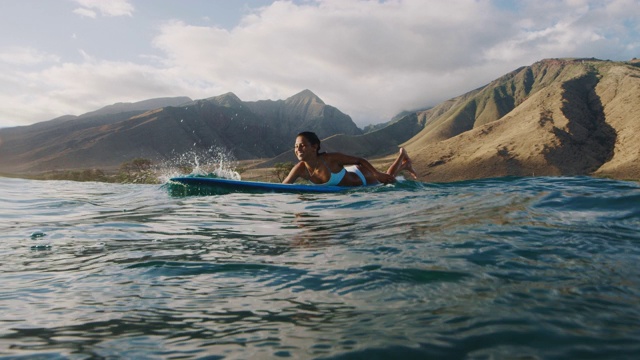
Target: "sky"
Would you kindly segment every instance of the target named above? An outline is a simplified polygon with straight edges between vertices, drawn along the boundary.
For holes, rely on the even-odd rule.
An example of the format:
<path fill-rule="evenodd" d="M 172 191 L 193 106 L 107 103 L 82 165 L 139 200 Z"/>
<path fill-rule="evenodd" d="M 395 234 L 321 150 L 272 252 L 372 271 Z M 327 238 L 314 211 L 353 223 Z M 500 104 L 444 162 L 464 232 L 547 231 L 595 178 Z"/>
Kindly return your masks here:
<path fill-rule="evenodd" d="M 308 88 L 328 104 L 351 116 L 359 127 L 385 122 L 401 111 L 428 107 L 475 89 L 513 70 L 546 58 L 584 57 L 624 61 L 640 57 L 640 0 L 376 0 L 306 0 L 288 1 L 254 0 L 0 0 L 0 127 L 20 126 L 48 120 L 67 114 L 78 115 L 118 102 L 133 102 L 159 97 L 182 96 L 201 99 L 232 92 L 245 101 L 286 99 Z"/>

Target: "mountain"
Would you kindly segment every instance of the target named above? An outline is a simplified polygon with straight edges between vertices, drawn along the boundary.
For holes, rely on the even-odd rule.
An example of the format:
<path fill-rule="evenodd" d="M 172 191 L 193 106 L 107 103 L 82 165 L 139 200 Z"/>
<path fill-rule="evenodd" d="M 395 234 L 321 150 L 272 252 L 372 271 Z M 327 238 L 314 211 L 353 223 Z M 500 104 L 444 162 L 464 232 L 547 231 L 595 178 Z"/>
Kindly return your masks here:
<path fill-rule="evenodd" d="M 72 120 L 81 120 L 68 125 L 89 127 L 114 122 L 120 121 L 122 116 L 133 116 L 133 114 L 140 114 L 147 111 L 166 106 L 178 106 L 192 100 L 187 97 L 164 97 L 159 98 L 130 103 L 126 103 L 122 102 L 106 106 L 100 109 L 77 116 L 71 115 L 65 115 L 48 121 L 40 122 L 29 126 L 25 126 L 10 128 L 17 133 L 26 133 L 43 130 L 47 131 L 62 124 Z"/>
<path fill-rule="evenodd" d="M 513 71 L 483 87 L 445 102 L 431 109 L 414 114 L 426 124 L 418 134 L 403 145 L 412 156 L 420 178 L 429 181 L 448 181 L 511 175 L 520 176 L 543 175 L 593 175 L 632 179 L 640 179 L 640 142 L 636 141 L 640 128 L 640 69 L 636 63 L 611 62 L 592 59 L 548 59 Z"/>
<path fill-rule="evenodd" d="M 486 85 L 424 110 L 404 112 L 382 126 L 370 127 L 366 133 L 357 128 L 349 116 L 326 104 L 311 91 L 305 90 L 285 100 L 243 101 L 232 93 L 194 101 L 187 98 L 173 98 L 173 105 L 149 101 L 146 105 L 118 104 L 76 117 L 67 116 L 25 127 L 0 129 L 0 173 L 40 172 L 50 170 L 97 168 L 108 170 L 139 156 L 156 161 L 169 160 L 186 153 L 222 149 L 231 153 L 238 159 L 269 159 L 254 166 L 269 167 L 278 162 L 295 161 L 292 148 L 295 135 L 302 131 L 315 131 L 323 141 L 322 148 L 326 151 L 338 151 L 368 158 L 381 168 L 392 161 L 399 146 L 404 146 L 412 158 L 420 180 L 438 182 L 502 176 L 579 175 L 607 176 L 622 179 L 640 179 L 640 142 L 636 139 L 640 130 L 640 61 L 615 62 L 592 59 L 546 59 L 510 72 Z"/>
<path fill-rule="evenodd" d="M 321 139 L 336 134 L 361 135 L 363 131 L 358 128 L 349 116 L 341 112 L 337 108 L 327 105 L 310 90 L 305 90 L 285 100 L 273 101 L 269 100 L 245 103 L 250 110 L 267 122 L 278 128 L 287 139 L 289 149 L 295 141 L 295 135 L 303 131 L 314 131 Z"/>
<path fill-rule="evenodd" d="M 328 136 L 340 132 L 355 135 L 362 134 L 349 116 L 326 104 L 308 89 L 285 100 L 271 101 L 243 102 L 232 93 L 195 101 L 187 98 L 180 98 L 167 105 L 167 99 L 154 99 L 139 103 L 135 106 L 131 104 L 117 104 L 77 117 L 66 117 L 25 127 L 0 129 L 0 173 L 22 173 L 54 170 L 91 168 L 112 169 L 133 158 L 142 157 L 157 161 L 168 160 L 185 153 L 208 151 L 212 149 L 230 152 L 239 160 L 273 157 L 291 148 L 297 133 L 310 128 L 322 136 Z"/>
<path fill-rule="evenodd" d="M 371 124 L 364 127 L 363 130 L 365 134 L 371 132 L 383 129 L 388 126 L 392 125 L 397 122 L 408 116 L 414 116 L 417 112 L 421 111 L 425 111 L 431 108 L 425 108 L 427 109 L 412 111 L 403 111 L 399 113 L 393 117 L 387 122 L 376 124 Z"/>
<path fill-rule="evenodd" d="M 73 164 L 73 158 L 68 158 L 67 155 L 83 148 L 83 141 L 89 134 L 98 132 L 106 126 L 122 121 L 143 113 L 157 106 L 174 106 L 192 100 L 187 97 L 172 97 L 155 99 L 132 103 L 120 103 L 78 116 L 68 115 L 27 126 L 0 129 L 0 173 L 21 173 L 33 171 L 37 172 L 58 169 L 79 168 L 83 165 L 91 168 L 95 167 L 89 161 L 82 164 Z"/>
<path fill-rule="evenodd" d="M 611 177 L 621 179 L 640 179 L 640 142 L 635 139 L 640 131 L 640 61 L 612 62 L 592 59 L 547 59 L 515 70 L 482 87 L 446 101 L 426 110 L 402 113 L 382 128 L 359 136 L 336 135 L 323 140 L 323 148 L 329 151 L 338 151 L 374 158 L 381 167 L 392 162 L 399 145 L 405 147 L 411 156 L 420 180 L 440 182 L 503 176 L 528 176 L 589 175 Z M 292 154 L 284 154 L 265 164 L 270 165 L 278 161 L 294 161 Z"/>
<path fill-rule="evenodd" d="M 98 110 L 84 114 L 79 117 L 83 118 L 96 117 L 102 115 L 106 115 L 130 112 L 147 111 L 169 106 L 179 106 L 191 101 L 193 101 L 188 97 L 167 97 L 163 98 L 157 98 L 131 103 L 124 103 L 122 102 L 106 106 Z"/>

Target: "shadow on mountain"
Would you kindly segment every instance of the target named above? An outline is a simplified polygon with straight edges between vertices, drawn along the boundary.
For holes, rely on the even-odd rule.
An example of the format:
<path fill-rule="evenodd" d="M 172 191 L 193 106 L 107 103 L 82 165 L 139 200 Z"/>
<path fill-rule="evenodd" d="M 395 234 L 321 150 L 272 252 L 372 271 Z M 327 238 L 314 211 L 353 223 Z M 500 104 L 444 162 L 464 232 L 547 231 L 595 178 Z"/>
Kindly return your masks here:
<path fill-rule="evenodd" d="M 569 175 L 592 173 L 604 164 L 612 159 L 617 135 L 615 129 L 606 123 L 603 105 L 600 98 L 596 93 L 595 88 L 599 80 L 595 71 L 591 71 L 584 75 L 575 79 L 567 81 L 562 85 L 563 91 L 562 112 L 568 120 L 567 126 L 563 129 L 554 127 L 553 132 L 559 140 L 559 145 L 554 147 L 547 146 L 545 150 L 545 157 L 550 164 L 561 170 L 562 174 Z M 545 118 L 542 113 L 540 122 L 549 121 L 553 122 L 553 118 Z"/>

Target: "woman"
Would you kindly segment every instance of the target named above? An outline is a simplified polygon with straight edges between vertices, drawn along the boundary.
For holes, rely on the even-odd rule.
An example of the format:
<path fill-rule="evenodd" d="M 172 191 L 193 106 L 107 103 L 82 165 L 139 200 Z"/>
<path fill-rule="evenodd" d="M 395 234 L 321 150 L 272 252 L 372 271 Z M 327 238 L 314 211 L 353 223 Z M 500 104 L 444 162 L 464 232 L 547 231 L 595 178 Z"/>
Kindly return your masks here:
<path fill-rule="evenodd" d="M 386 184 L 395 182 L 395 177 L 401 170 L 407 170 L 416 179 L 416 174 L 412 166 L 411 161 L 405 150 L 401 148 L 398 157 L 385 173 L 377 171 L 366 159 L 338 153 L 320 153 L 320 140 L 314 132 L 301 132 L 296 138 L 294 149 L 295 154 L 299 161 L 292 169 L 282 183 L 292 184 L 299 178 L 303 178 L 315 184 L 339 186 L 351 186 L 370 185 L 380 183 Z"/>

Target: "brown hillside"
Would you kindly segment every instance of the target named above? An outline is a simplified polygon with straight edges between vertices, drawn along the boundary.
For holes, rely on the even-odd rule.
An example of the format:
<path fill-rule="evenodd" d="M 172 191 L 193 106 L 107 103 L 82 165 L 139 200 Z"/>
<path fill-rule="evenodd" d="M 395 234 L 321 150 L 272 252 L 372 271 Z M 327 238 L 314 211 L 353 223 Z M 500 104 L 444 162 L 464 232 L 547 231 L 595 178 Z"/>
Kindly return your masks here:
<path fill-rule="evenodd" d="M 638 138 L 640 131 L 640 69 L 620 66 L 607 69 L 602 80 L 597 85 L 596 92 L 604 105 L 604 115 L 607 123 L 617 132 L 617 136 L 612 159 L 601 166 L 594 174 L 602 176 L 608 176 L 616 178 L 640 179 L 640 142 Z"/>
<path fill-rule="evenodd" d="M 513 175 L 519 176 L 542 175 L 605 175 L 620 178 L 640 178 L 639 169 L 640 142 L 634 141 L 632 136 L 640 131 L 640 69 L 621 63 L 579 59 L 575 60 L 545 60 L 510 73 L 482 88 L 448 102 L 437 116 L 431 116 L 423 130 L 404 145 L 412 156 L 421 181 L 447 181 Z"/>

